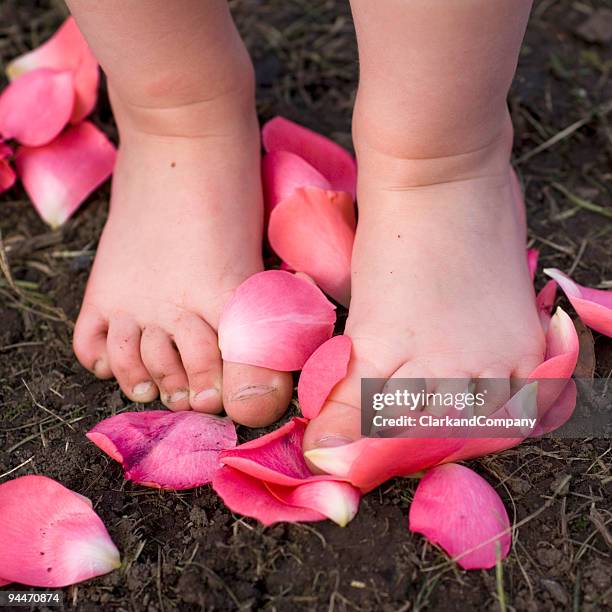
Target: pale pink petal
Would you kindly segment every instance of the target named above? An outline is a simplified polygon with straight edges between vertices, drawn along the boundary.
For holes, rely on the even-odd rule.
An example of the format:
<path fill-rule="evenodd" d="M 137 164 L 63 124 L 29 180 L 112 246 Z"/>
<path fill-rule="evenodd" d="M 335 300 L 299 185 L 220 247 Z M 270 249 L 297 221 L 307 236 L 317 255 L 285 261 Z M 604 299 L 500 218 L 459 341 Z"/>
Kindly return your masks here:
<path fill-rule="evenodd" d="M 299 370 L 316 348 L 331 337 L 335 321 L 335 308 L 315 285 L 286 271 L 270 270 L 255 274 L 242 283 L 226 305 L 221 315 L 218 332 L 219 346 L 224 360 L 258 366 L 281 371 Z"/>
<path fill-rule="evenodd" d="M 509 519 L 501 498 L 487 481 L 467 467 L 455 464 L 447 464 L 428 471 L 419 483 L 409 513 L 409 527 L 412 532 L 420 533 L 447 552 L 463 569 L 488 569 L 495 566 L 497 561 L 506 557 L 510 549 L 511 541 Z"/>
<path fill-rule="evenodd" d="M 356 166 L 354 158 L 343 148 L 327 138 L 284 118 L 277 116 L 266 123 L 262 129 L 262 139 L 265 150 L 269 153 L 277 151 L 285 151 L 296 154 L 310 164 L 330 182 L 332 190 L 348 192 L 354 199 L 356 187 Z"/>
<path fill-rule="evenodd" d="M 99 71 L 97 62 L 72 17 L 69 17 L 51 38 L 39 47 L 11 61 L 6 70 L 8 78 L 12 80 L 24 74 L 40 68 L 48 68 L 60 71 L 70 71 L 73 75 L 76 98 L 71 118 L 71 123 L 78 123 L 91 112 L 96 102 L 99 79 Z"/>
<path fill-rule="evenodd" d="M 549 280 L 537 295 L 536 300 L 537 309 L 544 332 L 547 332 L 551 317 L 552 311 L 556 297 L 557 289 L 557 283 L 553 280 Z"/>
<path fill-rule="evenodd" d="M 43 476 L 30 475 L 0 484 L 0 551 L 10 551 L 10 554 L 0 554 L 0 575 L 6 581 L 44 587 L 62 587 L 110 572 L 120 566 L 119 554 L 100 518 L 82 498 L 60 484 Z"/>
<path fill-rule="evenodd" d="M 24 75 L 11 82 L 0 96 L 0 136 L 4 139 L 15 139 L 25 145 L 37 147 L 49 143 L 61 132 L 68 122 L 72 113 L 75 99 L 73 77 L 69 71 L 61 72 L 45 69 L 40 69 Z"/>
<path fill-rule="evenodd" d="M 305 364 L 300 375 L 298 386 L 298 397 L 302 414 L 309 419 L 313 419 L 317 416 L 335 385 L 346 376 L 351 353 L 352 343 L 349 336 L 339 335 L 332 338 L 323 344 L 313 353 Z"/>
<path fill-rule="evenodd" d="M 527 249 L 527 261 L 530 274 L 532 282 L 534 281 L 539 257 L 539 250 L 535 249 Z"/>
<path fill-rule="evenodd" d="M 356 226 L 354 204 L 349 195 L 341 192 L 327 191 L 314 187 L 299 189 L 276 206 L 269 217 L 268 238 L 271 246 L 279 257 L 295 270 L 306 273 L 311 276 L 320 287 L 340 303 L 346 306 L 350 300 L 350 278 L 351 258 Z"/>
<path fill-rule="evenodd" d="M 312 473 L 305 462 L 302 450 L 302 442 L 307 420 L 299 418 L 294 418 L 275 431 L 238 446 L 232 449 L 223 451 L 220 456 L 221 463 L 241 471 L 260 480 L 285 486 L 296 486 L 313 477 Z"/>
<path fill-rule="evenodd" d="M 173 412 L 163 411 L 125 412 L 104 420 L 99 423 L 86 434 L 91 441 L 123 466 L 126 479 L 147 486 L 166 489 L 184 489 L 196 487 L 211 481 L 214 474 L 220 467 L 219 453 L 236 445 L 236 433 L 234 424 L 230 420 L 192 411 Z"/>
<path fill-rule="evenodd" d="M 277 522 L 286 521 L 290 522 L 319 521 L 328 518 L 323 514 L 310 508 L 304 508 L 286 504 L 273 495 L 263 481 L 233 468 L 224 466 L 214 476 L 212 484 L 213 488 L 229 508 L 234 512 L 255 518 L 265 525 L 270 525 Z"/>
<path fill-rule="evenodd" d="M 559 397 L 554 402 L 551 407 L 547 409 L 539 419 L 535 429 L 530 435 L 530 437 L 538 437 L 554 431 L 566 423 L 572 416 L 576 407 L 577 393 L 576 384 L 573 379 L 569 379 Z"/>
<path fill-rule="evenodd" d="M 359 508 L 360 496 L 359 490 L 346 482 L 327 480 L 317 480 L 295 487 L 285 487 L 281 485 L 266 483 L 268 490 L 280 501 L 290 506 L 310 509 L 322 514 L 342 527 L 346 526 L 355 516 Z"/>
<path fill-rule="evenodd" d="M 110 176 L 113 170 L 116 154 L 115 148 L 102 132 L 89 122 L 84 122 L 69 129 L 48 145 L 36 148 L 22 147 L 18 149 L 15 161 L 18 174 L 26 191 L 43 220 L 53 227 L 61 226 L 78 208 L 93 191 Z"/>
<path fill-rule="evenodd" d="M 332 189 L 329 181 L 312 166 L 298 155 L 285 151 L 275 151 L 264 155 L 262 162 L 262 178 L 266 210 L 268 215 L 277 204 L 292 195 L 295 190 L 301 187 L 318 187 L 325 190 Z"/>
<path fill-rule="evenodd" d="M 554 268 L 548 268 L 543 271 L 557 282 L 584 323 L 601 334 L 612 337 L 612 290 L 599 290 L 582 286 L 574 282 L 569 276 Z"/>

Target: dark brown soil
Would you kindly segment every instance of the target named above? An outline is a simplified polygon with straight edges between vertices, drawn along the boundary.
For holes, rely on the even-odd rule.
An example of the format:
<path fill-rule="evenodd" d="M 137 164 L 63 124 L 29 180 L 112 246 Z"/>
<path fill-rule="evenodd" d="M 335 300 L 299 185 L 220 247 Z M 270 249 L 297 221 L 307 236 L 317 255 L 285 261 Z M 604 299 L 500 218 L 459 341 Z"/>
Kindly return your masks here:
<path fill-rule="evenodd" d="M 177 493 L 148 490 L 123 481 L 120 467 L 94 448 L 82 434 L 96 422 L 120 410 L 135 409 L 112 382 L 96 381 L 76 363 L 70 348 L 71 333 L 98 236 L 106 216 L 107 185 L 60 231 L 52 232 L 40 221 L 20 187 L 1 197 L 0 228 L 16 291 L 0 273 L 0 481 L 28 473 L 45 474 L 91 498 L 123 555 L 123 568 L 111 574 L 65 590 L 69 608 L 114 610 L 430 610 L 499 609 L 501 593 L 509 610 L 604 610 L 612 605 L 612 576 L 609 442 L 600 439 L 531 442 L 499 455 L 470 463 L 498 489 L 517 526 L 512 552 L 496 580 L 495 571 L 463 572 L 446 562 L 443 555 L 407 530 L 407 510 L 416 484 L 409 480 L 395 480 L 366 496 L 356 519 L 344 530 L 328 522 L 264 528 L 253 520 L 231 515 L 208 487 Z M 584 200 L 610 209 L 611 132 L 605 116 L 610 107 L 610 45 L 595 28 L 580 28 L 604 3 L 595 1 L 543 0 L 534 9 L 510 102 L 516 127 L 516 163 L 526 188 L 531 244 L 541 249 L 543 264 L 571 271 L 579 283 L 612 287 L 612 229 L 609 217 L 585 209 Z M 347 2 L 328 0 L 261 1 L 235 0 L 231 6 L 256 62 L 261 119 L 281 113 L 350 145 L 350 118 L 357 73 L 354 35 Z M 0 58 L 4 61 L 44 39 L 60 22 L 63 10 L 52 0 L 2 0 L 0 7 Z M 612 371 L 612 341 L 596 335 L 597 377 L 609 377 Z M 93 120 L 115 138 L 115 130 L 104 93 Z M 243 439 L 254 434 L 241 428 Z"/>

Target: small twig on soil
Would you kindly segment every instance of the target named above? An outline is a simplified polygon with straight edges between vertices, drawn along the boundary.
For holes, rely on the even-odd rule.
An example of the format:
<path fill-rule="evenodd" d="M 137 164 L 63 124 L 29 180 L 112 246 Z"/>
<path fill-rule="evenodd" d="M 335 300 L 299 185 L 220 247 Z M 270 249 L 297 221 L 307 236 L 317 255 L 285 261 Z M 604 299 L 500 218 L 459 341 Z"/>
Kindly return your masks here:
<path fill-rule="evenodd" d="M 8 284 L 15 293 L 20 294 L 20 291 L 16 285 L 14 280 L 12 276 L 8 260 L 5 249 L 1 231 L 0 232 L 0 270 L 5 278 Z"/>
<path fill-rule="evenodd" d="M 496 587 L 500 612 L 507 612 L 507 608 L 506 604 L 504 587 L 503 580 L 503 566 L 501 556 L 501 549 L 498 541 L 496 548 L 496 558 L 497 556 L 495 572 L 496 578 Z"/>
<path fill-rule="evenodd" d="M 603 207 L 580 197 L 572 193 L 559 183 L 554 182 L 550 185 L 563 194 L 574 205 L 584 209 L 607 217 L 612 219 L 612 208 Z"/>
<path fill-rule="evenodd" d="M 40 432 L 28 436 L 15 444 L 5 451 L 8 455 L 25 444 L 35 439 L 40 436 Z M 86 414 L 82 416 L 66 421 L 66 425 L 75 423 L 86 418 Z M 48 432 L 63 426 L 65 423 L 59 423 L 55 425 L 50 427 L 46 430 L 48 434 Z"/>
<path fill-rule="evenodd" d="M 22 462 L 22 463 L 8 471 L 2 474 L 0 474 L 0 479 L 5 477 L 13 473 L 33 460 L 34 456 L 31 456 L 30 458 Z"/>
<path fill-rule="evenodd" d="M 23 383 L 35 406 L 43 410 L 67 426 L 74 431 L 76 430 L 64 419 L 62 417 L 38 402 L 35 398 L 27 383 L 22 378 L 22 383 Z"/>

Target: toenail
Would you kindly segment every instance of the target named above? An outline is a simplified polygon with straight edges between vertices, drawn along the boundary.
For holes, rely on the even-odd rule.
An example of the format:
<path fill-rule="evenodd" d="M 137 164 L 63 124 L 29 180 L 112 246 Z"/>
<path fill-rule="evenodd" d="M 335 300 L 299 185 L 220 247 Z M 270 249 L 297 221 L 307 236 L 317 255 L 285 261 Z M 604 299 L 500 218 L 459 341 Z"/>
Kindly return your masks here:
<path fill-rule="evenodd" d="M 184 399 L 188 397 L 188 392 L 184 390 L 180 390 L 168 396 L 167 401 L 170 403 L 175 403 Z"/>
<path fill-rule="evenodd" d="M 153 387 L 153 383 L 149 381 L 145 381 L 147 382 L 142 382 L 138 384 L 133 387 L 133 394 L 139 396 L 147 394 L 151 391 Z"/>
<path fill-rule="evenodd" d="M 206 389 L 201 391 L 194 396 L 193 401 L 203 401 L 212 397 L 219 397 L 219 390 L 215 388 Z"/>
<path fill-rule="evenodd" d="M 318 440 L 316 447 L 321 448 L 326 448 L 337 447 L 345 445 L 354 441 L 346 436 L 338 435 L 329 435 L 325 436 Z"/>
<path fill-rule="evenodd" d="M 267 385 L 248 385 L 243 387 L 233 394 L 230 399 L 233 401 L 242 401 L 265 395 L 276 391 L 275 387 Z"/>

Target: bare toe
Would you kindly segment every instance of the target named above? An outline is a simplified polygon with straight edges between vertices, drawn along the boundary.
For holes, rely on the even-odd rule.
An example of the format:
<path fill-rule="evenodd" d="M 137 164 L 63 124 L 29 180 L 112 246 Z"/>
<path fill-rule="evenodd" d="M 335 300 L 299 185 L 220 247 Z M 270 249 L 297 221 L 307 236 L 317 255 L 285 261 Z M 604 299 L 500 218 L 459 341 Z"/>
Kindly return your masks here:
<path fill-rule="evenodd" d="M 81 365 L 95 374 L 98 378 L 105 379 L 113 377 L 107 353 L 107 339 L 108 323 L 106 319 L 101 316 L 95 308 L 84 303 L 81 309 L 75 328 L 73 338 L 73 349 Z"/>

